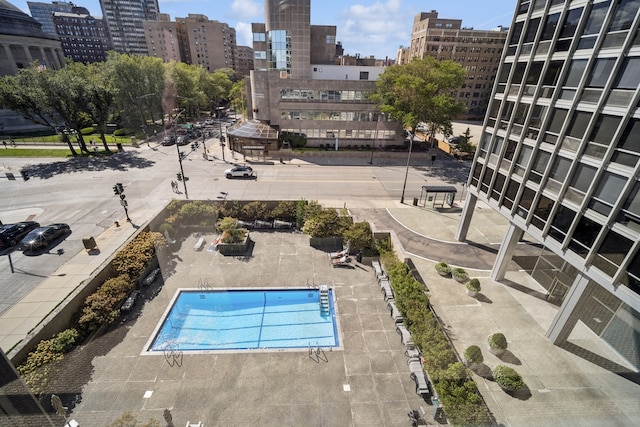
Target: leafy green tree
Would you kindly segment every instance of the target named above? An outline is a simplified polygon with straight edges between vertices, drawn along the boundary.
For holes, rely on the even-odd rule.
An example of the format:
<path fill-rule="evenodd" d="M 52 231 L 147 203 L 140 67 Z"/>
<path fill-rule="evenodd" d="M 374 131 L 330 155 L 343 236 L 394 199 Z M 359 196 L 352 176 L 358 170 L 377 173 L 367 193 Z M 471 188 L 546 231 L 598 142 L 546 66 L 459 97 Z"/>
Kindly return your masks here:
<path fill-rule="evenodd" d="M 147 57 L 110 52 L 107 60 L 104 65 L 106 74 L 113 89 L 118 112 L 117 116 L 122 117 L 124 121 L 124 125 L 130 128 L 137 128 L 146 123 L 148 117 L 153 123 L 159 118 L 163 118 L 163 105 L 165 85 L 165 65 L 160 58 Z"/>
<path fill-rule="evenodd" d="M 372 95 L 372 99 L 383 112 L 403 124 L 405 129 L 415 129 L 420 122 L 426 122 L 431 137 L 440 130 L 446 134 L 451 134 L 451 120 L 464 111 L 464 104 L 455 102 L 454 94 L 464 84 L 465 72 L 464 68 L 455 62 L 449 60 L 439 61 L 431 57 L 418 60 L 414 60 L 407 64 L 388 67 L 376 82 L 376 92 Z"/>
<path fill-rule="evenodd" d="M 236 112 L 246 116 L 247 104 L 247 100 L 246 85 L 244 80 L 239 80 L 233 84 L 229 94 L 232 106 Z"/>
<path fill-rule="evenodd" d="M 461 138 L 456 145 L 457 150 L 462 153 L 475 153 L 476 147 L 470 141 L 472 137 L 470 132 L 470 128 L 468 126 L 463 134 L 459 136 Z"/>

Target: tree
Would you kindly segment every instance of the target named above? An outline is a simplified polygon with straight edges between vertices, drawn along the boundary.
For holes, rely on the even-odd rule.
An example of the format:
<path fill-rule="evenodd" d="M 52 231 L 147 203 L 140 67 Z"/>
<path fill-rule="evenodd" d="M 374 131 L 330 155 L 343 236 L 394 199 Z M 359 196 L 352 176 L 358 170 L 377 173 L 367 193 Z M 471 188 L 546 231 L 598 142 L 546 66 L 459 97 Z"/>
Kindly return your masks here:
<path fill-rule="evenodd" d="M 244 80 L 239 80 L 233 84 L 229 94 L 231 101 L 231 103 L 235 111 L 243 115 L 246 115 L 247 103 L 247 98 L 246 85 Z"/>
<path fill-rule="evenodd" d="M 451 60 L 439 61 L 429 56 L 423 59 L 414 60 L 407 64 L 388 67 L 376 82 L 376 91 L 371 97 L 381 111 L 403 124 L 404 128 L 414 130 L 420 122 L 425 122 L 432 137 L 439 131 L 451 135 L 451 120 L 464 111 L 464 104 L 455 102 L 454 97 L 455 92 L 464 84 L 465 74 L 464 68 Z"/>
<path fill-rule="evenodd" d="M 476 147 L 470 141 L 472 137 L 470 133 L 470 129 L 468 126 L 466 130 L 462 135 L 458 137 L 460 138 L 456 145 L 456 149 L 461 153 L 471 153 L 469 154 L 475 153 Z"/>
<path fill-rule="evenodd" d="M 124 125 L 130 128 L 138 128 L 146 123 L 147 116 L 153 122 L 160 116 L 163 120 L 163 93 L 165 86 L 165 65 L 160 58 L 147 57 L 110 52 L 107 60 L 104 65 L 105 73 L 113 90 L 118 111 L 120 117 L 124 118 Z"/>

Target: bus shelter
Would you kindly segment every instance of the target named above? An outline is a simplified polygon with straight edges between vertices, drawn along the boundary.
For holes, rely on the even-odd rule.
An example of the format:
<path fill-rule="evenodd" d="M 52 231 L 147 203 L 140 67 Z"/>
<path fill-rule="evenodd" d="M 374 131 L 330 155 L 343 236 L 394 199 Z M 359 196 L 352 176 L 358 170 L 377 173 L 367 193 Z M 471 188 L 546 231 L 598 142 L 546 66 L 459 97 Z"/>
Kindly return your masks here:
<path fill-rule="evenodd" d="M 454 202 L 457 191 L 455 187 L 451 186 L 422 186 L 422 190 L 419 205 L 426 208 L 427 206 L 435 208 L 440 207 L 452 207 Z"/>

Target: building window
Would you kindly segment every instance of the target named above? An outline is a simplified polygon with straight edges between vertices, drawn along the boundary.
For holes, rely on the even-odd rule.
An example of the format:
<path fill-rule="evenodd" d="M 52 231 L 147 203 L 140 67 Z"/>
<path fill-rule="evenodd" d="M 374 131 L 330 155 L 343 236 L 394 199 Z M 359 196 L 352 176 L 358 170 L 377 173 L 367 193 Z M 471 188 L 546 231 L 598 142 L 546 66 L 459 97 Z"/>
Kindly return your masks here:
<path fill-rule="evenodd" d="M 579 221 L 568 246 L 571 250 L 585 259 L 596 239 L 598 234 L 601 230 L 603 226 L 588 218 L 583 216 Z"/>
<path fill-rule="evenodd" d="M 537 154 L 534 162 L 529 176 L 529 180 L 534 181 L 532 182 L 540 183 L 544 174 L 546 167 L 549 162 L 551 154 L 541 150 Z"/>
<path fill-rule="evenodd" d="M 589 203 L 588 207 L 593 210 L 605 216 L 609 216 L 617 199 L 622 192 L 627 181 L 627 179 L 621 176 L 606 171 L 603 176 L 599 181 L 595 191 L 593 197 Z"/>
<path fill-rule="evenodd" d="M 621 117 L 600 114 L 589 137 L 589 138 L 585 154 L 599 159 L 603 158 L 611 143 L 613 137 L 616 133 L 620 123 Z"/>
<path fill-rule="evenodd" d="M 335 36 L 333 35 L 327 35 L 326 38 L 326 44 L 335 44 Z"/>
<path fill-rule="evenodd" d="M 561 205 L 558 209 L 552 223 L 551 227 L 549 231 L 549 235 L 557 241 L 561 243 L 563 242 L 567 234 L 576 215 L 576 213 L 570 209 L 566 207 Z"/>
<path fill-rule="evenodd" d="M 549 217 L 551 211 L 554 205 L 554 201 L 544 196 L 541 196 L 534 211 L 534 215 L 532 219 L 531 223 L 540 230 L 543 230 Z"/>
<path fill-rule="evenodd" d="M 566 198 L 579 205 L 584 198 L 586 192 L 595 178 L 596 172 L 596 168 L 580 163 L 575 171 L 571 182 L 566 194 Z"/>
<path fill-rule="evenodd" d="M 579 146 L 581 141 L 585 134 L 593 113 L 589 113 L 580 111 L 575 111 L 570 123 L 565 136 L 562 142 L 562 148 L 571 151 L 576 152 Z"/>
<path fill-rule="evenodd" d="M 266 40 L 266 34 L 264 33 L 254 33 L 253 36 L 253 41 L 256 42 L 265 42 Z"/>
<path fill-rule="evenodd" d="M 519 188 L 519 183 L 510 179 L 502 205 L 510 209 L 513 207 L 513 204 Z"/>
<path fill-rule="evenodd" d="M 612 158 L 612 161 L 619 164 L 633 168 L 640 157 L 640 119 L 631 118 L 617 144 L 616 150 Z"/>
<path fill-rule="evenodd" d="M 368 80 L 369 78 L 369 72 L 362 71 L 359 73 L 360 75 L 359 79 L 362 80 Z"/>
<path fill-rule="evenodd" d="M 596 256 L 593 261 L 593 265 L 609 276 L 613 277 L 629 252 L 633 246 L 633 242 L 629 239 L 618 234 L 613 231 L 609 231 L 597 252 Z"/>
<path fill-rule="evenodd" d="M 254 59 L 258 60 L 262 60 L 266 59 L 266 52 L 264 51 L 255 51 L 254 54 Z"/>
<path fill-rule="evenodd" d="M 636 182 L 631 192 L 624 202 L 623 206 L 616 219 L 618 223 L 622 224 L 635 231 L 640 233 L 640 182 Z"/>

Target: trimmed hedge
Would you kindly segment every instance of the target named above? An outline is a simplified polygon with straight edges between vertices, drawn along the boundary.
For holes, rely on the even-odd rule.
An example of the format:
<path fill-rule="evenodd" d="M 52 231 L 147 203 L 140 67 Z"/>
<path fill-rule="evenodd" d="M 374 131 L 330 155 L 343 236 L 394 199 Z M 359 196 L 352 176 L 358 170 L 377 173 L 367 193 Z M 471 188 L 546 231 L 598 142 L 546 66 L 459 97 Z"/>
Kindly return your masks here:
<path fill-rule="evenodd" d="M 387 273 L 394 292 L 396 305 L 401 312 L 414 341 L 421 351 L 423 356 L 425 369 L 429 374 L 442 403 L 448 422 L 454 425 L 483 425 L 492 424 L 491 415 L 476 385 L 465 368 L 459 360 L 441 325 L 429 308 L 429 300 L 424 288 L 415 278 L 407 265 L 401 262 L 390 252 L 386 252 L 381 255 L 381 260 Z"/>

